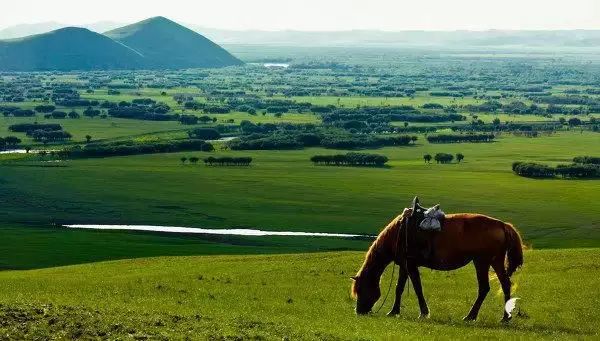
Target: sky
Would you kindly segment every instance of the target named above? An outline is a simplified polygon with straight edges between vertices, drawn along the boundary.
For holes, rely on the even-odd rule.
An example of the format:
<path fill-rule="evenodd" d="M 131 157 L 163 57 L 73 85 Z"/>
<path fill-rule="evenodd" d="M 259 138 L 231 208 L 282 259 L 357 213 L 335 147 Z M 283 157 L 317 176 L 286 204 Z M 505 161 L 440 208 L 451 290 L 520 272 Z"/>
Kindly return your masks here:
<path fill-rule="evenodd" d="M 600 29 L 600 0 L 376 0 L 159 0 L 0 0 L 0 28 L 21 24 L 52 21 L 72 25 L 82 25 L 102 21 L 111 21 L 121 23 L 130 23 L 154 16 L 164 16 L 181 23 L 198 25 L 204 27 L 235 30 L 299 30 L 303 31 L 369 29 L 392 31 L 407 30 L 476 30 L 501 29 Z"/>

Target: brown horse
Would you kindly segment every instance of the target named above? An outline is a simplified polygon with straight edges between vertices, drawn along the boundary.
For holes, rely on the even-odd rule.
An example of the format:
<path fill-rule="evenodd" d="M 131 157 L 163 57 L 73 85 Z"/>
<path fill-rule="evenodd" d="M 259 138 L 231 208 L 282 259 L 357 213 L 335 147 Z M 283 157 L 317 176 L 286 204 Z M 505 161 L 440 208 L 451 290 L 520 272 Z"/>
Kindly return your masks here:
<path fill-rule="evenodd" d="M 475 266 L 479 288 L 477 298 L 470 311 L 464 320 L 475 320 L 486 296 L 490 289 L 488 272 L 491 265 L 496 273 L 503 290 L 505 302 L 510 299 L 511 291 L 510 277 L 523 263 L 523 253 L 521 237 L 518 232 L 512 225 L 490 217 L 478 214 L 454 214 L 446 215 L 441 232 L 433 232 L 431 239 L 431 248 L 435 251 L 429 258 L 419 254 L 407 257 L 406 232 L 411 223 L 413 212 L 421 211 L 418 205 L 418 198 L 415 198 L 412 209 L 404 209 L 403 213 L 387 225 L 370 247 L 363 264 L 357 275 L 353 277 L 352 294 L 356 301 L 356 314 L 367 314 L 381 295 L 379 285 L 381 277 L 387 265 L 394 261 L 400 268 L 395 300 L 389 316 L 397 315 L 400 311 L 400 301 L 407 279 L 410 278 L 417 296 L 422 317 L 429 317 L 429 309 L 423 295 L 420 276 L 418 268 L 422 266 L 436 270 L 449 271 L 463 267 L 472 261 Z M 503 321 L 509 321 L 509 315 L 504 311 Z"/>

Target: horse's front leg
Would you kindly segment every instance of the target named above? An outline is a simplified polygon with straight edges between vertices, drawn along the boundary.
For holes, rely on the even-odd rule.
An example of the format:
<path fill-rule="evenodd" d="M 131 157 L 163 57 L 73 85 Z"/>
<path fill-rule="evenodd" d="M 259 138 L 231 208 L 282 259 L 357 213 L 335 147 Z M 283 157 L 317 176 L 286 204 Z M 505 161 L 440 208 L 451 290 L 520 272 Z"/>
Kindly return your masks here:
<path fill-rule="evenodd" d="M 428 318 L 430 313 L 426 301 L 424 297 L 421 283 L 420 274 L 417 266 L 413 263 L 409 262 L 408 267 L 408 274 L 413 284 L 414 290 L 418 300 L 420 311 L 420 318 Z"/>
<path fill-rule="evenodd" d="M 395 292 L 396 297 L 393 305 L 391 311 L 386 315 L 390 316 L 394 316 L 399 314 L 401 306 L 401 299 L 405 286 L 408 277 L 406 269 L 400 265 L 399 276 Z"/>

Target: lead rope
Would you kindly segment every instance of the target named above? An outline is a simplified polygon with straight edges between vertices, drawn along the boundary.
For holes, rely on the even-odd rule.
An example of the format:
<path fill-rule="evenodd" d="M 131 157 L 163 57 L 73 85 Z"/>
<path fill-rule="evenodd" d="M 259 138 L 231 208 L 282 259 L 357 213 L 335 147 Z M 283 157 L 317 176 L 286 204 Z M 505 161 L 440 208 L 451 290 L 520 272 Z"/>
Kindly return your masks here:
<path fill-rule="evenodd" d="M 379 312 L 382 308 L 386 302 L 389 294 L 391 290 L 393 283 L 396 265 L 393 265 L 392 275 L 391 276 L 389 285 L 385 296 L 384 299 L 375 313 L 379 313 Z M 395 249 L 395 257 L 394 262 L 398 255 L 398 251 L 400 243 L 401 229 L 402 228 L 398 228 L 397 245 Z M 404 234 L 407 234 L 407 230 L 406 233 Z M 406 224 L 401 224 L 404 225 Z M 408 240 L 407 238 L 406 241 Z"/>

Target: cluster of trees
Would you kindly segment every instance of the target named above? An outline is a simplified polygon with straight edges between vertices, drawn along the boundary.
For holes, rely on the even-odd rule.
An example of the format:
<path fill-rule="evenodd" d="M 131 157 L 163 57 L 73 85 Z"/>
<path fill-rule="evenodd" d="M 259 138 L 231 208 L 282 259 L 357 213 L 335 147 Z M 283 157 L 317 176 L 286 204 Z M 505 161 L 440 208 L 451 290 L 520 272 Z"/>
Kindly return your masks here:
<path fill-rule="evenodd" d="M 426 154 L 422 157 L 426 163 L 430 163 L 432 159 L 436 161 L 436 163 L 441 163 L 443 164 L 450 163 L 456 158 L 457 162 L 461 162 L 465 158 L 464 154 L 460 153 L 456 153 L 456 157 L 454 155 L 447 153 L 438 153 L 433 156 L 433 158 L 430 154 Z"/>
<path fill-rule="evenodd" d="M 546 96 L 542 97 L 537 96 L 529 98 L 539 103 L 550 104 L 546 107 L 535 104 L 527 104 L 521 101 L 514 101 L 507 103 L 502 103 L 496 100 L 489 101 L 479 104 L 470 104 L 461 107 L 466 111 L 478 113 L 501 112 L 519 115 L 534 115 L 547 116 L 553 114 L 567 114 L 578 115 L 587 113 L 590 110 L 583 107 L 578 107 L 566 106 L 576 104 L 593 106 L 597 102 L 587 100 L 575 99 L 563 96 Z"/>
<path fill-rule="evenodd" d="M 459 132 L 509 132 L 516 133 L 548 131 L 555 131 L 562 128 L 562 123 L 558 122 L 521 123 L 512 122 L 503 124 L 500 123 L 499 119 L 495 119 L 492 124 L 480 124 L 462 125 L 458 125 L 451 127 L 452 131 Z"/>
<path fill-rule="evenodd" d="M 36 141 L 45 143 L 69 140 L 73 136 L 67 132 L 62 130 L 62 126 L 59 124 L 49 124 L 27 123 L 23 123 L 21 124 L 16 124 L 9 126 L 9 130 L 15 132 L 24 132 L 28 136 L 32 137 Z"/>
<path fill-rule="evenodd" d="M 251 157 L 213 157 L 211 156 L 203 160 L 206 165 L 211 166 L 217 165 L 218 166 L 250 166 L 253 160 Z"/>
<path fill-rule="evenodd" d="M 31 131 L 28 131 L 26 134 L 31 137 L 37 142 L 43 142 L 44 144 L 52 142 L 57 142 L 69 140 L 72 138 L 72 135 L 68 132 L 61 130 L 35 130 Z"/>
<path fill-rule="evenodd" d="M 197 164 L 199 160 L 199 158 L 194 156 L 190 157 L 181 157 L 180 160 L 182 164 L 185 164 L 188 159 L 190 163 L 193 164 Z"/>
<path fill-rule="evenodd" d="M 193 139 L 212 140 L 217 140 L 221 138 L 221 136 L 220 132 L 215 129 L 211 128 L 198 128 L 188 132 L 188 136 Z"/>
<path fill-rule="evenodd" d="M 385 146 L 406 146 L 417 141 L 418 137 L 405 135 L 395 136 L 384 136 L 362 135 L 340 136 L 330 135 L 332 136 L 327 136 L 321 140 L 321 146 L 326 148 L 341 149 L 372 148 L 377 148 Z"/>
<path fill-rule="evenodd" d="M 10 106 L 0 106 L 0 112 L 6 117 L 12 116 L 15 117 L 31 117 L 35 116 L 35 112 L 33 110 L 27 109 L 22 109 L 18 107 Z"/>
<path fill-rule="evenodd" d="M 342 108 L 331 111 L 325 111 L 320 114 L 324 123 L 347 129 L 368 130 L 373 130 L 379 125 L 393 121 L 400 122 L 417 122 L 426 123 L 462 121 L 467 120 L 465 116 L 455 113 L 443 113 L 429 114 L 423 113 L 411 106 L 404 105 L 392 107 L 371 107 L 349 108 Z"/>
<path fill-rule="evenodd" d="M 439 135 L 431 135 L 427 136 L 427 140 L 431 143 L 451 143 L 474 142 L 492 142 L 495 138 L 495 134 L 467 134 L 463 135 L 459 134 L 441 134 Z"/>
<path fill-rule="evenodd" d="M 42 104 L 35 107 L 34 110 L 39 113 L 50 113 L 56 110 L 56 107 L 53 105 L 46 104 Z"/>
<path fill-rule="evenodd" d="M 224 114 L 233 111 L 246 112 L 252 115 L 256 115 L 260 110 L 264 113 L 281 114 L 293 111 L 301 112 L 310 110 L 312 105 L 309 103 L 300 103 L 292 100 L 272 99 L 264 99 L 254 95 L 247 95 L 244 93 L 225 93 L 212 90 L 211 94 L 216 96 L 211 98 L 208 103 L 197 102 L 192 99 L 179 96 L 175 99 L 186 109 L 193 110 L 201 110 L 205 113 L 216 114 Z"/>
<path fill-rule="evenodd" d="M 175 121 L 179 120 L 180 116 L 179 114 L 167 114 L 169 109 L 161 106 L 134 105 L 119 106 L 108 109 L 108 115 L 118 118 L 123 118 L 144 120 L 157 121 Z"/>
<path fill-rule="evenodd" d="M 573 160 L 574 163 L 583 164 L 589 164 L 600 165 L 600 157 L 582 156 L 578 156 L 580 157 L 575 157 Z"/>
<path fill-rule="evenodd" d="M 529 162 L 514 162 L 512 165 L 512 169 L 515 174 L 526 177 L 539 178 L 553 178 L 556 176 L 560 176 L 564 178 L 600 178 L 600 158 L 592 157 L 576 157 L 573 164 L 562 164 L 552 167 L 547 165 Z"/>
<path fill-rule="evenodd" d="M 10 125 L 8 129 L 13 132 L 17 132 L 26 133 L 30 131 L 39 130 L 54 130 L 54 131 L 63 129 L 61 125 L 59 124 L 40 124 L 36 122 L 37 123 L 23 123 Z"/>
<path fill-rule="evenodd" d="M 376 148 L 386 146 L 406 146 L 417 141 L 418 137 L 405 135 L 393 136 L 359 135 L 354 135 L 325 129 L 325 130 L 302 131 L 288 130 L 279 130 L 273 131 L 268 134 L 255 134 L 245 135 L 228 143 L 229 148 L 236 150 L 260 150 L 283 149 L 300 149 L 306 147 L 321 146 L 326 148 L 341 149 L 372 148 Z"/>
<path fill-rule="evenodd" d="M 385 156 L 376 154 L 358 153 L 346 153 L 348 154 L 326 155 L 315 155 L 310 159 L 314 164 L 321 165 L 350 166 L 382 166 L 390 160 Z"/>
<path fill-rule="evenodd" d="M 22 142 L 19 138 L 12 136 L 8 136 L 4 138 L 0 137 L 0 150 L 5 150 L 3 149 L 11 148 L 11 149 L 16 147 Z"/>
<path fill-rule="evenodd" d="M 202 140 L 193 140 L 181 140 L 164 142 L 144 143 L 135 143 L 132 141 L 127 141 L 104 144 L 91 143 L 82 148 L 78 147 L 69 150 L 72 156 L 81 158 L 92 157 L 99 157 L 122 156 L 144 154 L 167 153 L 185 151 L 200 151 L 209 152 L 214 151 L 213 145 Z"/>
<path fill-rule="evenodd" d="M 49 118 L 56 119 L 66 119 L 64 118 L 78 119 L 81 117 L 80 114 L 75 111 L 71 111 L 68 113 L 61 111 L 55 111 L 46 114 L 43 116 L 47 119 L 51 119 Z"/>

